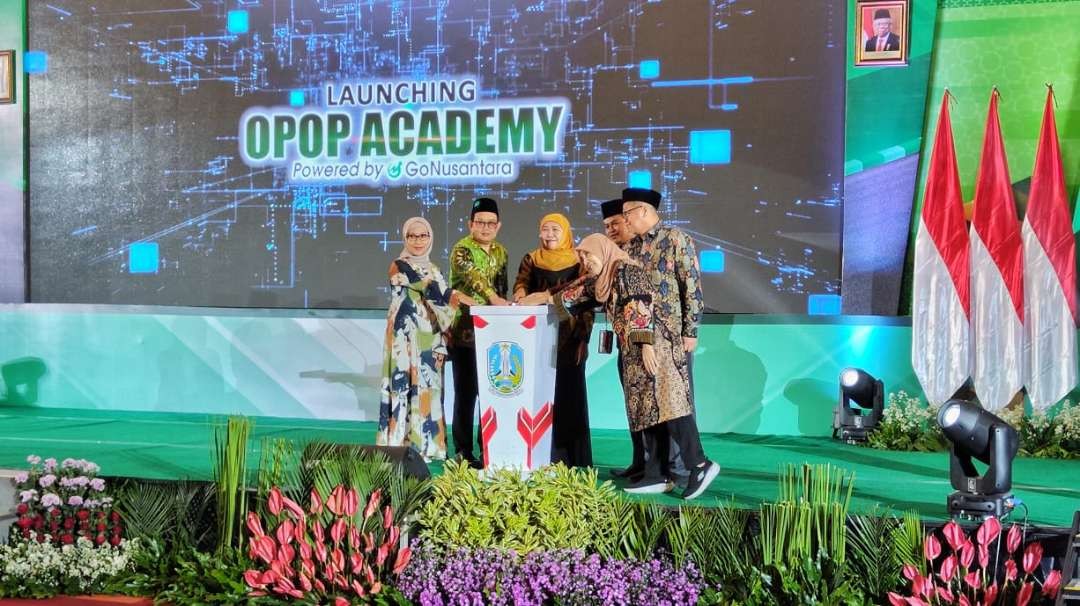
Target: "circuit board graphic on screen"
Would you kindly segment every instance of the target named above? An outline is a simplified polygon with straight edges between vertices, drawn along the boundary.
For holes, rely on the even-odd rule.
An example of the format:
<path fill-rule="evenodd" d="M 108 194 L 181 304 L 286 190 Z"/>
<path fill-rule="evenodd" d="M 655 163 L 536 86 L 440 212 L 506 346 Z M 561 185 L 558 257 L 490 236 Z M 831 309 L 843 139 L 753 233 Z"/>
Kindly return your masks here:
<path fill-rule="evenodd" d="M 35 301 L 218 306 L 376 308 L 386 305 L 387 267 L 402 248 L 400 226 L 409 216 L 424 215 L 435 227 L 433 259 L 445 269 L 448 249 L 466 233 L 470 202 L 481 195 L 498 199 L 513 274 L 522 255 L 537 245 L 538 219 L 549 211 L 567 214 L 578 237 L 602 229 L 599 205 L 629 186 L 660 190 L 664 220 L 689 232 L 696 242 L 708 310 L 722 312 L 805 313 L 839 308 L 846 1 L 781 3 L 764 0 L 535 0 L 527 1 L 183 0 L 30 0 L 30 44 L 41 67 L 30 79 L 31 296 Z"/>

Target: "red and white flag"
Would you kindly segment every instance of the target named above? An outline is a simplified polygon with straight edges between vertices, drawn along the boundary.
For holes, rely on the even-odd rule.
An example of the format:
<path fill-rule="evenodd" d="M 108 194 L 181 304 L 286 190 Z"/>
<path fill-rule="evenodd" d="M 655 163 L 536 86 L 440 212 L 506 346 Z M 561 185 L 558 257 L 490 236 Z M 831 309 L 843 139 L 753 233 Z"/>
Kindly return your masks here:
<path fill-rule="evenodd" d="M 1022 233 L 1024 256 L 1024 304 L 1027 341 L 1027 392 L 1035 409 L 1044 409 L 1058 402 L 1077 384 L 1076 273 L 1075 243 L 1054 116 L 1052 88 L 1048 93 Z"/>
<path fill-rule="evenodd" d="M 912 364 L 925 393 L 932 404 L 940 405 L 950 398 L 970 376 L 969 301 L 969 244 L 948 108 L 949 96 L 947 91 L 943 99 L 927 179 L 925 192 L 915 244 L 912 314 Z"/>
<path fill-rule="evenodd" d="M 995 88 L 991 97 L 976 187 L 970 236 L 971 252 L 971 336 L 974 347 L 973 377 L 975 390 L 984 408 L 994 412 L 1004 408 L 1024 385 L 1024 308 L 1023 247 L 998 116 L 998 93 Z"/>

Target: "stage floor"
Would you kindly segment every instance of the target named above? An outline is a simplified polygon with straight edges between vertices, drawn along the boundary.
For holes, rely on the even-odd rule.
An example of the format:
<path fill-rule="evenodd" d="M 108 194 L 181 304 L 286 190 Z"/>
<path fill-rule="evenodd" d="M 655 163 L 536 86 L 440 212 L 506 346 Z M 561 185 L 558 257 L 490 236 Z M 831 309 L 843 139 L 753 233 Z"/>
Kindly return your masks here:
<path fill-rule="evenodd" d="M 0 413 L 0 468 L 23 468 L 27 454 L 88 459 L 100 464 L 105 475 L 166 479 L 208 479 L 211 471 L 211 451 L 214 417 L 192 414 L 96 411 L 30 408 L 1 408 Z M 945 518 L 944 500 L 949 492 L 947 454 L 882 451 L 841 444 L 827 438 L 725 434 L 704 434 L 702 440 L 707 455 L 721 464 L 722 473 L 707 493 L 696 502 L 705 505 L 724 500 L 742 507 L 755 507 L 761 501 L 775 498 L 777 470 L 786 463 L 832 463 L 855 472 L 854 511 L 866 511 L 878 505 L 900 510 L 914 509 L 927 519 Z M 1028 507 L 1032 524 L 1069 527 L 1074 510 L 1080 509 L 1080 461 L 1018 459 L 1014 465 L 1014 492 Z M 249 464 L 258 465 L 261 438 L 319 439 L 347 443 L 374 443 L 374 423 L 256 418 Z M 598 430 L 592 433 L 594 460 L 606 480 L 608 468 L 624 466 L 630 460 L 629 436 L 622 431 Z M 666 505 L 678 505 L 683 501 L 671 495 L 655 498 Z M 1023 518 L 1022 509 L 1018 509 L 1013 519 Z"/>

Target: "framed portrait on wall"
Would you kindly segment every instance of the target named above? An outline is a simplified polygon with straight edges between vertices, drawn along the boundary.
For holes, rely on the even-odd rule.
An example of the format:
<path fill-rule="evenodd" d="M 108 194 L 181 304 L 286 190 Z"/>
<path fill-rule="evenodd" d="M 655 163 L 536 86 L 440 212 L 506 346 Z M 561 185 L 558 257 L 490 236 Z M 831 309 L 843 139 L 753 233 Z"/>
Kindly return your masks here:
<path fill-rule="evenodd" d="M 0 104 L 9 104 L 14 103 L 15 97 L 15 50 L 0 51 Z"/>
<path fill-rule="evenodd" d="M 910 3 L 906 0 L 869 0 L 856 3 L 856 22 L 854 46 L 856 66 L 887 66 L 904 65 L 908 63 L 910 40 Z"/>

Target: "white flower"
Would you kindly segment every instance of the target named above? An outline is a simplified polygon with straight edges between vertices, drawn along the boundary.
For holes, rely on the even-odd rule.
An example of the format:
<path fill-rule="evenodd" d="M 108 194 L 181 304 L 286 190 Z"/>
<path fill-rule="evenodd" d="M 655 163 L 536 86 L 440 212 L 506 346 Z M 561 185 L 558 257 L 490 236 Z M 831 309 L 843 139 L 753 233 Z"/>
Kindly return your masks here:
<path fill-rule="evenodd" d="M 29 455 L 26 460 L 29 464 L 33 465 L 37 465 L 41 463 L 41 459 L 40 456 L 34 455 Z"/>
<path fill-rule="evenodd" d="M 30 475 L 26 472 L 17 472 L 13 479 L 17 484 L 21 484 L 27 481 Z"/>

